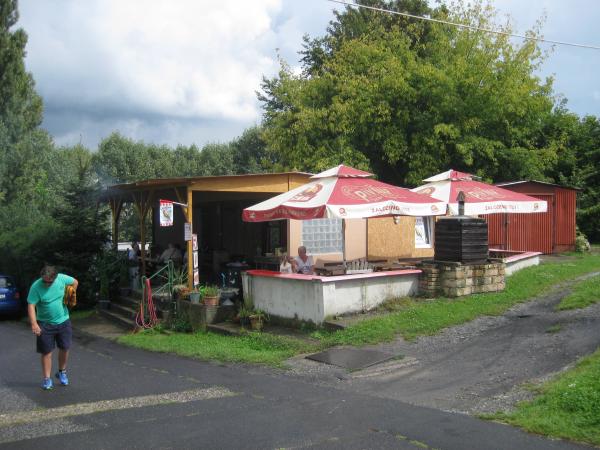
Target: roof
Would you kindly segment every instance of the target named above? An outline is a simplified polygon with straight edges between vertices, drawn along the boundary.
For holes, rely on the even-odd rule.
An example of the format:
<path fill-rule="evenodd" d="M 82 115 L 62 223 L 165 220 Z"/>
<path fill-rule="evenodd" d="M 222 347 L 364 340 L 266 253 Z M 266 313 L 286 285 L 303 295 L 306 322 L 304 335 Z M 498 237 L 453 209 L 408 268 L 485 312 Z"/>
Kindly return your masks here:
<path fill-rule="evenodd" d="M 527 183 L 535 183 L 545 185 L 552 186 L 579 191 L 581 191 L 581 189 L 579 188 L 562 185 L 546 182 L 534 180 L 520 180 L 522 181 L 505 182 L 499 183 L 495 183 L 495 185 L 501 187 L 506 186 L 517 185 Z"/>
<path fill-rule="evenodd" d="M 207 176 L 189 177 L 148 179 L 135 182 L 118 184 L 108 186 L 101 195 L 101 199 L 108 199 L 115 195 L 165 188 L 188 186 L 199 184 L 226 182 L 228 181 L 237 184 L 243 180 L 248 180 L 248 184 L 275 177 L 283 177 L 288 178 L 294 176 L 309 177 L 313 174 L 302 172 L 281 172 L 279 173 L 249 174 L 235 175 Z"/>

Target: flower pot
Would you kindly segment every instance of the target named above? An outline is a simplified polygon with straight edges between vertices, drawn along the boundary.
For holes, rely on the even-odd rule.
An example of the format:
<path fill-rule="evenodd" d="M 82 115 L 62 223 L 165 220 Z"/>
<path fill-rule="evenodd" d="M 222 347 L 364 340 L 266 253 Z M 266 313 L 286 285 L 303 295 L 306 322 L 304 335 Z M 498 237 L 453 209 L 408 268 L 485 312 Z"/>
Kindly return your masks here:
<path fill-rule="evenodd" d="M 198 292 L 193 292 L 189 294 L 190 302 L 193 303 L 199 303 L 200 299 L 200 293 Z"/>
<path fill-rule="evenodd" d="M 252 330 L 258 331 L 262 331 L 263 327 L 263 319 L 260 317 L 256 317 L 250 316 L 250 321 Z"/>
<path fill-rule="evenodd" d="M 203 300 L 204 305 L 209 306 L 218 306 L 219 302 L 219 297 L 217 296 L 205 296 Z"/>

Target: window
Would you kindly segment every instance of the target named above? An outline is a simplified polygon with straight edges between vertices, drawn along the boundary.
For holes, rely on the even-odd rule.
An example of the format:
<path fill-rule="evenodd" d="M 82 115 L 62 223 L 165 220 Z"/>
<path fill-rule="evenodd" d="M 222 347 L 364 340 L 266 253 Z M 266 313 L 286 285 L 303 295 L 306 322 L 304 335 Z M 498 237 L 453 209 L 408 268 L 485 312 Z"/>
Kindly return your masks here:
<path fill-rule="evenodd" d="M 342 244 L 342 219 L 315 219 L 313 220 L 307 220 L 302 222 L 302 245 L 306 246 L 308 254 L 340 253 L 343 251 Z"/>
<path fill-rule="evenodd" d="M 432 228 L 432 217 L 415 217 L 415 248 L 432 248 L 432 238 L 431 234 Z"/>

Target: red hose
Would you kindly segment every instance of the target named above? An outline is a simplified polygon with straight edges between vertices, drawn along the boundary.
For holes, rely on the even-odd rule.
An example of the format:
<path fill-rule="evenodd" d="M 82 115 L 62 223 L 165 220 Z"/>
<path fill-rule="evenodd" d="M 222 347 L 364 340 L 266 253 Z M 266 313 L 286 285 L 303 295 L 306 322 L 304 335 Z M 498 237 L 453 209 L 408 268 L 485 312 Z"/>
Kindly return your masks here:
<path fill-rule="evenodd" d="M 141 302 L 140 303 L 140 308 L 136 315 L 135 321 L 137 326 L 141 328 L 148 329 L 152 328 L 156 325 L 158 320 L 157 318 L 156 311 L 152 296 L 152 291 L 150 281 L 149 279 L 145 279 L 145 287 Z M 147 303 L 148 317 L 148 321 L 145 320 L 144 307 L 145 302 Z"/>

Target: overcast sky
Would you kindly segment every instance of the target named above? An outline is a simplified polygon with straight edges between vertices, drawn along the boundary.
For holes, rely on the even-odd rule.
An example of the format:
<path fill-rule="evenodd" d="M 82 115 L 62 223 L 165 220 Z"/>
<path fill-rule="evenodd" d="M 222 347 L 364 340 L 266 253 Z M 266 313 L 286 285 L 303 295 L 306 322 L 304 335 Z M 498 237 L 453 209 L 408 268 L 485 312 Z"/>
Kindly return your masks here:
<path fill-rule="evenodd" d="M 296 67 L 303 34 L 322 36 L 335 8 L 343 8 L 326 0 L 84 0 L 19 0 L 20 25 L 29 35 L 26 66 L 33 74 L 38 92 L 44 99 L 45 111 L 44 126 L 60 145 L 81 143 L 94 150 L 100 140 L 115 131 L 137 140 L 171 145 L 196 143 L 199 147 L 208 142 L 225 142 L 241 134 L 244 129 L 261 121 L 261 108 L 256 96 L 263 75 L 272 76 L 278 70 L 277 51 L 292 66 Z M 521 0 L 494 0 L 494 4 L 500 11 L 511 15 L 516 31 L 522 33 L 546 12 L 547 20 L 544 29 L 545 38 L 600 46 L 600 2 L 596 0 L 541 0 L 525 2 Z M 568 98 L 568 108 L 577 113 L 600 116 L 600 51 L 557 46 L 543 67 L 541 75 L 555 75 L 555 91 Z"/>

